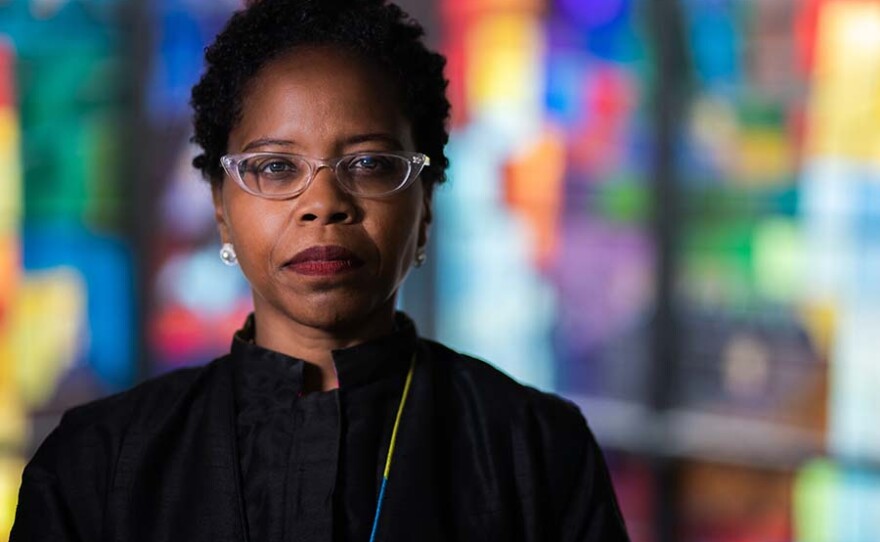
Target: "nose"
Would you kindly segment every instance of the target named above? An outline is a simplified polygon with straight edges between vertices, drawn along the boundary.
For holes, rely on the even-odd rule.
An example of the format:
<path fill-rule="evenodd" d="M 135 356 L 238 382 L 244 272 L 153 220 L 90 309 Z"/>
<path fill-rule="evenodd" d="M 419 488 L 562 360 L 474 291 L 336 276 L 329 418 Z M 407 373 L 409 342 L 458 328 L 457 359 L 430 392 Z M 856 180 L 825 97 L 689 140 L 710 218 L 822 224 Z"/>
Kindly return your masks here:
<path fill-rule="evenodd" d="M 296 220 L 304 225 L 310 223 L 322 225 L 351 223 L 356 218 L 357 209 L 353 197 L 342 189 L 335 176 L 335 172 L 329 166 L 323 165 L 318 168 L 312 181 L 306 190 L 295 198 L 296 204 Z"/>

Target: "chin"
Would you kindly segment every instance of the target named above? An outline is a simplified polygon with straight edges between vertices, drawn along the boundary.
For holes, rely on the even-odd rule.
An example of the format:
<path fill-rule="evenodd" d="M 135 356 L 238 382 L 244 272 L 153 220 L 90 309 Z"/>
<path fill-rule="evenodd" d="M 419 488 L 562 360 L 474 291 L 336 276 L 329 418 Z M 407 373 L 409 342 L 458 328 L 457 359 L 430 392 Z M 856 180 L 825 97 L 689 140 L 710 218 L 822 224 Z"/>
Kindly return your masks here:
<path fill-rule="evenodd" d="M 295 304 L 289 305 L 292 310 L 287 313 L 302 325 L 333 333 L 357 333 L 359 328 L 369 328 L 377 323 L 377 318 L 393 317 L 394 297 L 384 303 L 380 303 L 373 299 L 369 300 L 357 299 L 362 296 L 347 296 L 342 299 L 332 295 L 332 299 L 300 300 Z M 303 305 L 309 305 L 314 310 L 302 311 Z"/>

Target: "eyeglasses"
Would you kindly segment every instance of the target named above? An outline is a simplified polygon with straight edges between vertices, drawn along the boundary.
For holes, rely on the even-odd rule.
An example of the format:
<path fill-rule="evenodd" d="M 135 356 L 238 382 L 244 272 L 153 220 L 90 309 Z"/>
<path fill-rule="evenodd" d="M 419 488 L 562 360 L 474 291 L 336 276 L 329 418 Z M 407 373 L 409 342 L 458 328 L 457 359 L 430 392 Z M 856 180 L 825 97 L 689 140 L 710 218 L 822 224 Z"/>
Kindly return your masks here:
<path fill-rule="evenodd" d="M 398 151 L 394 152 L 361 152 L 328 159 L 317 159 L 295 154 L 264 152 L 225 155 L 221 159 L 222 167 L 244 191 L 255 196 L 271 199 L 286 199 L 296 197 L 307 189 L 321 168 L 325 167 L 334 171 L 339 186 L 348 193 L 359 197 L 374 198 L 386 197 L 403 190 L 411 185 L 425 167 L 430 165 L 430 158 L 421 153 Z"/>

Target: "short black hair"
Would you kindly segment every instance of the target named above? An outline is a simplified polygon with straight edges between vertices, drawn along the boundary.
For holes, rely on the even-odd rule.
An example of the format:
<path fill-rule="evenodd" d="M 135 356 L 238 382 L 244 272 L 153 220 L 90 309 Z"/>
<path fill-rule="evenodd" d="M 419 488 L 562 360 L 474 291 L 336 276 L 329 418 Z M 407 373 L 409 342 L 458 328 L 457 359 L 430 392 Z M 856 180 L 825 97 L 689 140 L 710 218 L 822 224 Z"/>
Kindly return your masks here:
<path fill-rule="evenodd" d="M 193 159 L 193 164 L 211 184 L 220 184 L 224 176 L 219 157 L 226 153 L 229 133 L 240 119 L 243 95 L 249 83 L 265 64 L 299 46 L 337 46 L 375 62 L 389 73 L 400 92 L 402 111 L 410 122 L 416 147 L 431 158 L 431 165 L 423 171 L 422 178 L 428 193 L 446 178 L 448 163 L 444 148 L 448 140 L 448 121 L 450 105 L 446 95 L 447 81 L 444 76 L 445 57 L 426 48 L 422 41 L 424 29 L 396 5 L 380 0 L 258 0 L 234 14 L 205 52 L 206 70 L 192 90 L 191 101 L 194 131 L 192 139 L 204 151 Z"/>

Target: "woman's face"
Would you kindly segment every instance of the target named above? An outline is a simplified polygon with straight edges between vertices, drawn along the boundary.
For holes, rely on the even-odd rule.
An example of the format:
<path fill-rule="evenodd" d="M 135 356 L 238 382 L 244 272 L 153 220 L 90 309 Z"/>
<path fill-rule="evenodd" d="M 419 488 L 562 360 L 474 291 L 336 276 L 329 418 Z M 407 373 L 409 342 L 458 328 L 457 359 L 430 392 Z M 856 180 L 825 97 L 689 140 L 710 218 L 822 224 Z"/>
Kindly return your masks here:
<path fill-rule="evenodd" d="M 306 191 L 289 200 L 268 200 L 246 193 L 229 178 L 213 194 L 222 240 L 234 244 L 240 266 L 252 287 L 258 324 L 273 321 L 272 327 L 289 323 L 332 332 L 352 332 L 365 323 L 387 318 L 390 325 L 397 289 L 410 268 L 417 248 L 426 242 L 430 211 L 430 199 L 419 180 L 401 192 L 380 200 L 351 196 L 338 187 L 333 170 L 322 168 Z M 297 49 L 266 64 L 250 83 L 243 98 L 241 119 L 228 136 L 228 153 L 267 151 L 292 153 L 317 158 L 329 158 L 360 151 L 415 151 L 410 124 L 398 106 L 396 88 L 379 69 L 353 55 L 330 48 Z"/>

